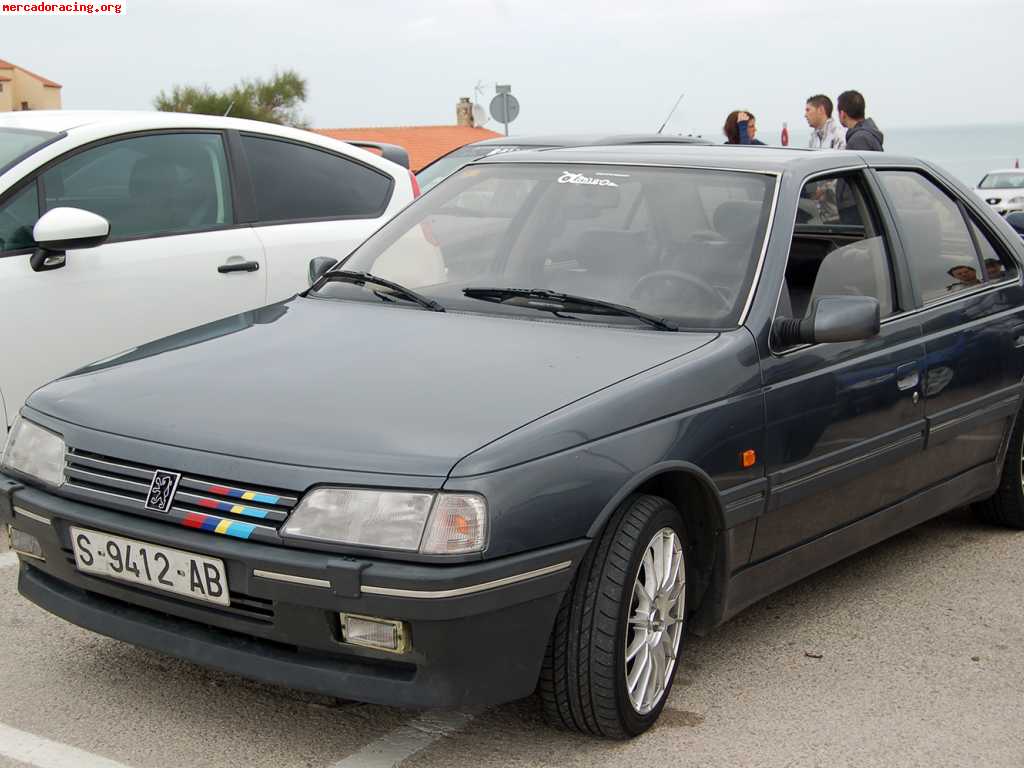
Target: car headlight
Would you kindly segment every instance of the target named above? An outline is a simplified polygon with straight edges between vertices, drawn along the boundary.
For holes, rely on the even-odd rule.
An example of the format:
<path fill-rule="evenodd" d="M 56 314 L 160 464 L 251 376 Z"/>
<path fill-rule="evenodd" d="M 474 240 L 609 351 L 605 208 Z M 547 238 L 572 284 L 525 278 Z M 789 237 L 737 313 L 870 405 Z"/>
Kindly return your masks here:
<path fill-rule="evenodd" d="M 390 549 L 431 554 L 461 554 L 482 551 L 486 545 L 488 522 L 487 505 L 483 497 L 473 494 L 389 491 L 336 488 L 318 488 L 305 495 L 291 514 L 281 533 L 283 537 Z"/>
<path fill-rule="evenodd" d="M 1014 197 L 1008 200 L 1007 204 L 1015 205 L 1020 204 L 1024 204 L 1024 196 L 1017 196 L 1019 197 Z"/>
<path fill-rule="evenodd" d="M 10 469 L 35 478 L 54 486 L 61 486 L 64 481 L 65 443 L 61 436 L 30 421 L 18 416 L 8 436 L 0 462 L 3 468 Z"/>

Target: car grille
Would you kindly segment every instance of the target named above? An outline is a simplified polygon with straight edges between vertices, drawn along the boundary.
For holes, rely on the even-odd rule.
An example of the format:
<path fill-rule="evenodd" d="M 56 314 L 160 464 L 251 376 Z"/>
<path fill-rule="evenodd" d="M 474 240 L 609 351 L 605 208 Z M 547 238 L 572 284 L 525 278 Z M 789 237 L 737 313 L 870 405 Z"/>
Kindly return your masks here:
<path fill-rule="evenodd" d="M 297 497 L 276 490 L 247 488 L 225 481 L 189 474 L 182 474 L 170 507 L 166 513 L 146 508 L 146 501 L 150 486 L 157 468 L 69 448 L 66 454 L 64 493 L 96 505 L 130 512 L 144 516 L 177 523 L 183 526 L 239 538 L 279 543 L 278 531 L 298 501 Z"/>

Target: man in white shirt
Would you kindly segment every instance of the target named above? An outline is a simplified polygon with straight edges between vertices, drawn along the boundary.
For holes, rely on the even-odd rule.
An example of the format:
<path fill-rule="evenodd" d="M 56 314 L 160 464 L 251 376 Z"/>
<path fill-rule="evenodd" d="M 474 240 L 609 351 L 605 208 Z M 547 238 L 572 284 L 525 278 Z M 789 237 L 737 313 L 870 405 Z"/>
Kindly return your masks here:
<path fill-rule="evenodd" d="M 846 129 L 833 118 L 833 102 L 827 95 L 819 94 L 807 99 L 805 107 L 805 117 L 812 131 L 808 146 L 812 149 L 845 149 L 846 141 Z"/>

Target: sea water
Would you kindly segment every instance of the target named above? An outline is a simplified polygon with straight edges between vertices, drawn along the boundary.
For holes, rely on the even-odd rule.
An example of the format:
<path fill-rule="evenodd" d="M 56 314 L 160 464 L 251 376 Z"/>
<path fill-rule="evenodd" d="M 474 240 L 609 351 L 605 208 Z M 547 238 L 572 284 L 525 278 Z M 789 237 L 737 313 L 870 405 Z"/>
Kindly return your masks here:
<path fill-rule="evenodd" d="M 875 119 L 884 135 L 884 147 L 886 152 L 916 157 L 935 163 L 969 186 L 974 187 L 991 170 L 1012 168 L 1018 159 L 1024 170 L 1024 124 L 908 128 L 900 127 L 888 128 L 880 117 Z M 790 147 L 806 147 L 811 133 L 805 126 L 795 128 L 790 125 Z M 781 131 L 768 131 L 759 124 L 757 138 L 768 144 L 779 145 Z M 707 132 L 704 137 L 718 139 L 713 133 Z"/>

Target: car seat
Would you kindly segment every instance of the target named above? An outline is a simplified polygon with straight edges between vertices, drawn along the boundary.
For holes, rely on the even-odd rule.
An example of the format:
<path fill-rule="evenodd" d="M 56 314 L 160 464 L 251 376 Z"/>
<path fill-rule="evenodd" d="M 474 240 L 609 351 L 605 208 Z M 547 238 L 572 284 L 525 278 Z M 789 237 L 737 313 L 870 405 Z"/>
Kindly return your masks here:
<path fill-rule="evenodd" d="M 880 312 L 882 318 L 892 313 L 892 291 L 886 258 L 881 237 L 875 237 L 838 248 L 830 252 L 822 262 L 816 277 L 808 306 L 818 297 L 832 295 L 851 295 L 875 297 L 879 300 Z"/>
<path fill-rule="evenodd" d="M 129 194 L 133 204 L 132 211 L 125 224 L 129 231 L 118 233 L 122 235 L 143 234 L 171 231 L 185 228 L 185 216 L 179 205 L 179 177 L 176 163 L 157 157 L 142 157 L 133 165 L 129 180 Z"/>

